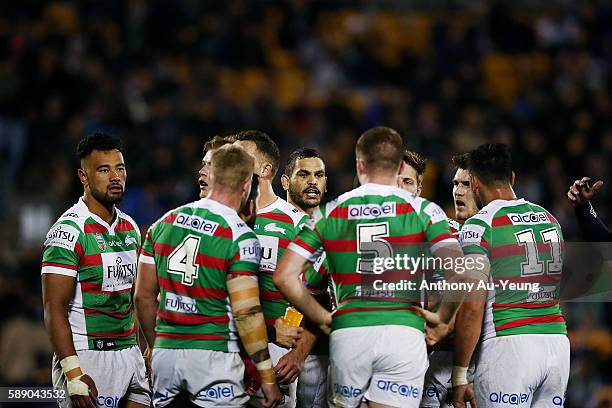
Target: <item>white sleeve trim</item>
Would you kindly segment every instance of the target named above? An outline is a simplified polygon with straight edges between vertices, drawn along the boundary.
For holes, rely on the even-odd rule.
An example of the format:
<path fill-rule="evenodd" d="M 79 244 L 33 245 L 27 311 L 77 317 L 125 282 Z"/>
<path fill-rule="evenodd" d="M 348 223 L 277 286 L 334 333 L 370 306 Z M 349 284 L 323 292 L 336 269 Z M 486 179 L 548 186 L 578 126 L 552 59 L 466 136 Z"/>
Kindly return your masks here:
<path fill-rule="evenodd" d="M 318 259 L 319 255 L 320 255 L 318 250 L 317 253 L 313 254 L 296 244 L 292 242 L 288 245 L 287 249 L 289 249 L 308 260 L 309 262 L 314 263 Z"/>
<path fill-rule="evenodd" d="M 66 276 L 75 277 L 77 276 L 77 271 L 72 269 L 58 267 L 56 266 L 43 266 L 41 269 L 41 274 L 57 274 Z"/>
<path fill-rule="evenodd" d="M 155 262 L 153 257 L 148 255 L 142 254 L 140 254 L 139 259 L 139 263 L 141 263 L 151 265 L 155 265 Z"/>

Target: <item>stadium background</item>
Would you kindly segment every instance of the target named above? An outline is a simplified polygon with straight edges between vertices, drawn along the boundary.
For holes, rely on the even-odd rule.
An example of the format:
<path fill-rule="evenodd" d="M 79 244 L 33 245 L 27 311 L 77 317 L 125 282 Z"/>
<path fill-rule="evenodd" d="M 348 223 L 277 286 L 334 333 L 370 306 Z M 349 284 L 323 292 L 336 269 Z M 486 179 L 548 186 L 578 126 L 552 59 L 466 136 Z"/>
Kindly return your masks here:
<path fill-rule="evenodd" d="M 143 229 L 168 209 L 197 197 L 196 177 L 203 143 L 210 136 L 251 128 L 266 130 L 280 145 L 283 161 L 291 150 L 303 146 L 318 148 L 326 160 L 330 198 L 350 188 L 354 177 L 354 142 L 363 129 L 382 124 L 395 128 L 404 136 L 406 145 L 429 158 L 423 195 L 443 205 L 452 216 L 450 156 L 489 141 L 508 143 L 514 151 L 518 195 L 545 206 L 561 221 L 567 241 L 580 239 L 572 208 L 564 196 L 573 179 L 585 175 L 607 181 L 594 203 L 603 219 L 610 221 L 612 137 L 612 5 L 605 1 L 516 1 L 510 2 L 458 1 L 198 1 L 194 0 L 46 2 L 24 0 L 0 5 L 0 337 L 0 382 L 15 385 L 50 383 L 50 347 L 42 323 L 39 273 L 42 240 L 50 224 L 83 192 L 76 176 L 75 145 L 81 136 L 99 129 L 122 137 L 128 169 L 126 196 L 120 207 L 135 218 Z M 567 304 L 566 311 L 572 344 L 572 367 L 566 407 L 612 407 L 612 304 Z"/>

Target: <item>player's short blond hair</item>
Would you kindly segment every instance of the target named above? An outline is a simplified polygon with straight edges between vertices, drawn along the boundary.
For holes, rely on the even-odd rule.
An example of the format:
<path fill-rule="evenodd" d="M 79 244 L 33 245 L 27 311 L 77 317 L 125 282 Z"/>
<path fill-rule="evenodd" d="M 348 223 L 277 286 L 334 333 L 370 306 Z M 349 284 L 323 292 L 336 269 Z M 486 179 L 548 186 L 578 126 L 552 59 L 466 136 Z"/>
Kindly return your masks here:
<path fill-rule="evenodd" d="M 253 173 L 254 159 L 243 149 L 237 146 L 231 145 L 226 145 L 219 148 L 213 152 L 211 160 L 211 177 L 213 185 L 218 184 L 232 190 L 239 190 L 246 181 L 251 179 Z"/>
<path fill-rule="evenodd" d="M 400 166 L 404 151 L 402 138 L 395 130 L 387 127 L 375 127 L 364 132 L 357 141 L 356 150 L 359 159 L 363 161 L 368 171 L 397 172 Z"/>

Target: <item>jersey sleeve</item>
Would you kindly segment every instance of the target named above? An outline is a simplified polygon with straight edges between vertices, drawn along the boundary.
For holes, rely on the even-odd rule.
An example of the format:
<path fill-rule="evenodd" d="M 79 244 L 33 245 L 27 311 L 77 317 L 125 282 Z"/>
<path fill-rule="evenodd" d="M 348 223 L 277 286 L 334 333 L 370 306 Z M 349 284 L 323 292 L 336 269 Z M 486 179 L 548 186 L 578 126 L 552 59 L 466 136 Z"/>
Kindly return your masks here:
<path fill-rule="evenodd" d="M 317 260 L 323 251 L 323 245 L 322 234 L 325 225 L 326 219 L 319 206 L 315 211 L 312 216 L 307 220 L 302 229 L 295 238 L 289 245 L 287 249 L 294 251 L 314 264 Z"/>
<path fill-rule="evenodd" d="M 459 237 L 459 242 L 465 255 L 473 254 L 489 256 L 492 230 L 491 226 L 484 221 L 473 216 L 472 218 L 468 219 L 461 229 Z"/>
<path fill-rule="evenodd" d="M 453 235 L 450 228 L 447 217 L 443 210 L 435 203 L 425 201 L 423 205 L 422 209 L 419 215 L 424 225 L 425 239 L 430 244 L 432 252 L 435 252 L 438 248 L 446 243 L 452 242 L 456 242 L 456 239 Z"/>
<path fill-rule="evenodd" d="M 311 267 L 310 266 L 302 276 L 302 280 L 311 293 L 316 294 L 320 293 L 326 290 L 328 286 L 328 264 L 325 251 L 323 252 Z"/>
<path fill-rule="evenodd" d="M 228 271 L 228 275 L 239 275 L 250 276 L 257 278 L 262 254 L 261 247 L 256 235 L 251 230 L 239 236 L 237 239 L 232 242 Z"/>
<path fill-rule="evenodd" d="M 153 247 L 153 240 L 152 235 L 155 224 L 150 227 L 145 236 L 144 242 L 140 248 L 139 262 L 146 264 L 155 264 L 153 254 L 154 252 Z"/>
<path fill-rule="evenodd" d="M 57 222 L 50 230 L 47 234 L 44 244 L 41 273 L 43 274 L 50 273 L 76 277 L 80 260 L 83 255 L 84 237 L 81 233 L 80 229 L 74 224 L 70 222 Z"/>

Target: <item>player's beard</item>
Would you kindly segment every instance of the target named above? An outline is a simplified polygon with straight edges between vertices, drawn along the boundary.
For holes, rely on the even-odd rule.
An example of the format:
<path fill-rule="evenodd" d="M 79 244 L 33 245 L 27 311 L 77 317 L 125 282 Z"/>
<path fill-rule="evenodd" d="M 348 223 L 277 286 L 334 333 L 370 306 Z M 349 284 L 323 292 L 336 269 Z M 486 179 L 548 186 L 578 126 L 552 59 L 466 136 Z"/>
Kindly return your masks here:
<path fill-rule="evenodd" d="M 302 191 L 298 191 L 296 187 L 290 184 L 288 190 L 289 196 L 294 203 L 300 208 L 304 210 L 316 207 L 320 204 L 322 195 L 319 189 L 317 189 L 319 192 L 319 197 L 311 199 L 309 198 L 304 198 L 306 189 Z"/>
<path fill-rule="evenodd" d="M 124 190 L 123 188 L 120 194 L 110 194 L 108 189 L 104 192 L 98 190 L 92 187 L 91 188 L 91 193 L 94 198 L 100 203 L 106 207 L 114 205 L 118 203 L 122 200 L 124 194 Z"/>

